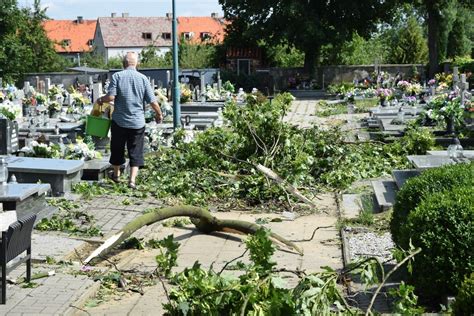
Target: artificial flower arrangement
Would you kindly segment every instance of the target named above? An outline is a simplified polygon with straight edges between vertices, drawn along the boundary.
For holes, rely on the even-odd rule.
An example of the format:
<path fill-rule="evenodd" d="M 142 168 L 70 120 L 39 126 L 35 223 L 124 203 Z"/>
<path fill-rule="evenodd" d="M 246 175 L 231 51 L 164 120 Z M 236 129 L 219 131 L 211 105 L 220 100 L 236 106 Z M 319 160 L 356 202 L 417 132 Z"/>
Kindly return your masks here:
<path fill-rule="evenodd" d="M 48 105 L 48 111 L 51 112 L 60 112 L 62 108 L 61 104 L 57 101 L 50 101 Z"/>
<path fill-rule="evenodd" d="M 1 91 L 0 92 L 0 103 L 2 103 L 5 99 L 6 98 L 5 94 Z"/>
<path fill-rule="evenodd" d="M 411 83 L 407 81 L 402 80 L 397 83 L 397 87 L 409 95 L 413 96 L 417 95 L 421 93 L 422 89 L 421 85 L 418 83 Z"/>
<path fill-rule="evenodd" d="M 437 95 L 430 101 L 427 108 L 429 117 L 439 121 L 447 120 L 452 118 L 456 122 L 461 122 L 463 114 L 465 107 L 461 103 L 461 98 L 458 90 L 454 90 L 454 91 Z"/>
<path fill-rule="evenodd" d="M 75 144 L 70 144 L 65 147 L 64 159 L 75 160 L 84 160 L 99 159 L 103 157 L 100 152 L 96 151 L 94 145 L 92 141 L 83 139 L 77 138 Z"/>
<path fill-rule="evenodd" d="M 0 115 L 9 120 L 12 121 L 16 120 L 21 115 L 22 111 L 20 107 L 7 100 L 2 103 L 0 103 Z"/>
<path fill-rule="evenodd" d="M 47 100 L 47 98 L 44 94 L 40 93 L 36 93 L 35 96 L 35 97 L 37 104 L 46 104 Z"/>
<path fill-rule="evenodd" d="M 436 79 L 431 79 L 428 81 L 428 85 L 431 86 L 435 86 L 436 84 Z"/>
<path fill-rule="evenodd" d="M 32 141 L 30 147 L 25 147 L 21 150 L 25 155 L 29 157 L 46 158 L 60 158 L 61 154 L 60 146 L 57 144 L 45 145 L 47 144 L 36 142 L 38 141 Z"/>
<path fill-rule="evenodd" d="M 180 93 L 181 91 L 180 99 L 180 103 L 186 103 L 191 101 L 192 99 L 192 92 L 188 87 L 187 85 L 183 84 L 181 84 L 180 87 Z"/>
<path fill-rule="evenodd" d="M 393 90 L 388 88 L 379 88 L 375 91 L 375 95 L 382 101 L 391 99 L 391 98 L 393 95 Z"/>

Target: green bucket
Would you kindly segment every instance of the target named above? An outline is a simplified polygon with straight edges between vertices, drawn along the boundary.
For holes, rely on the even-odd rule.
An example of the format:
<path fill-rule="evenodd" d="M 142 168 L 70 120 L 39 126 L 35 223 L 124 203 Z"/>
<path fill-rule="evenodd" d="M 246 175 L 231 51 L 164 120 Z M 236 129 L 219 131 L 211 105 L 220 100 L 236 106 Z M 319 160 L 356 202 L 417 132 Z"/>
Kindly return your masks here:
<path fill-rule="evenodd" d="M 111 124 L 111 120 L 106 118 L 88 115 L 87 117 L 86 124 L 86 134 L 93 136 L 102 137 L 102 138 L 107 136 Z"/>

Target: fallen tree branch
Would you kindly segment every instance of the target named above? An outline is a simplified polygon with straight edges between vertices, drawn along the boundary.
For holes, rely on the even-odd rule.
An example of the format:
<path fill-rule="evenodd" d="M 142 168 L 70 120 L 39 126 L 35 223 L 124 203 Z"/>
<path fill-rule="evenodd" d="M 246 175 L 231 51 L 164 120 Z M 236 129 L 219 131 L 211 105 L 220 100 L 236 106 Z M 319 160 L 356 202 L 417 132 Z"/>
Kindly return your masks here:
<path fill-rule="evenodd" d="M 142 227 L 173 217 L 186 216 L 191 218 L 193 223 L 197 229 L 204 233 L 209 233 L 217 231 L 233 232 L 237 232 L 245 234 L 253 234 L 262 227 L 253 223 L 237 220 L 221 220 L 211 215 L 209 211 L 201 208 L 190 206 L 178 206 L 159 209 L 142 215 L 132 221 L 123 227 L 120 231 L 109 238 L 98 248 L 93 252 L 84 260 L 83 264 L 87 264 L 95 258 L 105 255 L 129 237 L 136 231 Z M 302 255 L 304 251 L 292 242 L 274 233 L 270 233 L 270 238 L 278 241 L 293 249 Z"/>
<path fill-rule="evenodd" d="M 312 234 L 310 238 L 309 239 L 293 240 L 291 241 L 296 242 L 307 242 L 312 241 L 315 236 L 316 231 L 320 230 L 318 229 L 329 228 L 333 228 L 334 226 L 335 225 L 330 225 L 328 226 L 320 226 L 314 229 Z"/>
<path fill-rule="evenodd" d="M 316 208 L 317 206 L 314 202 L 306 197 L 293 186 L 289 184 L 282 178 L 272 170 L 260 164 L 254 164 L 255 168 L 262 173 L 267 177 L 273 180 L 277 183 L 287 192 L 291 194 L 297 198 L 304 203 Z"/>

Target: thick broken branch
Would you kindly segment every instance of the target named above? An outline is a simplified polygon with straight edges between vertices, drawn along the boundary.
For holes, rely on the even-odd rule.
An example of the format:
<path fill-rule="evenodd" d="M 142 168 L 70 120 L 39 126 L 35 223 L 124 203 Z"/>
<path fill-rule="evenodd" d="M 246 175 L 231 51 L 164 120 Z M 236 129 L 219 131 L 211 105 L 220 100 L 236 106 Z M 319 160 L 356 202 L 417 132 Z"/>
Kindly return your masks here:
<path fill-rule="evenodd" d="M 159 209 L 154 211 L 140 216 L 129 223 L 116 234 L 109 238 L 86 259 L 84 261 L 85 265 L 95 258 L 105 255 L 129 237 L 140 228 L 168 218 L 184 216 L 191 217 L 193 222 L 197 229 L 205 233 L 210 233 L 216 231 L 232 231 L 247 234 L 254 234 L 261 226 L 248 222 L 237 220 L 220 220 L 215 217 L 208 211 L 201 208 L 190 206 L 178 206 Z M 271 233 L 270 237 L 284 244 L 288 247 L 293 249 L 302 255 L 304 251 L 295 244 L 276 234 Z"/>

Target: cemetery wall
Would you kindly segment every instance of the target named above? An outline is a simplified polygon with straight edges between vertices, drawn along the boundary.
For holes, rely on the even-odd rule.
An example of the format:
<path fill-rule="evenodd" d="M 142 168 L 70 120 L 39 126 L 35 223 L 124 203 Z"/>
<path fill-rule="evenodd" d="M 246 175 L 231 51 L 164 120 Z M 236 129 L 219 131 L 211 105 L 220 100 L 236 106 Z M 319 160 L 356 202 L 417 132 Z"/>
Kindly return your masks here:
<path fill-rule="evenodd" d="M 406 78 L 412 76 L 414 68 L 420 75 L 422 80 L 426 80 L 426 67 L 421 64 L 387 64 L 383 65 L 336 65 L 322 66 L 317 68 L 314 77 L 319 88 L 326 88 L 329 84 L 345 82 L 353 82 L 354 79 L 360 80 L 371 76 L 378 66 L 379 70 L 387 72 L 393 75 L 400 73 Z M 275 83 L 276 89 L 281 90 L 287 89 L 290 78 L 299 78 L 304 81 L 305 77 L 303 68 L 271 68 L 270 73 L 275 79 Z"/>
<path fill-rule="evenodd" d="M 87 84 L 90 82 L 89 78 L 92 77 L 93 82 L 105 81 L 108 74 L 94 74 L 72 73 L 31 73 L 25 75 L 24 81 L 29 81 L 31 85 L 36 88 L 39 81 L 46 81 L 46 78 L 50 78 L 52 84 L 63 84 L 66 88 L 77 83 L 83 84 Z"/>

